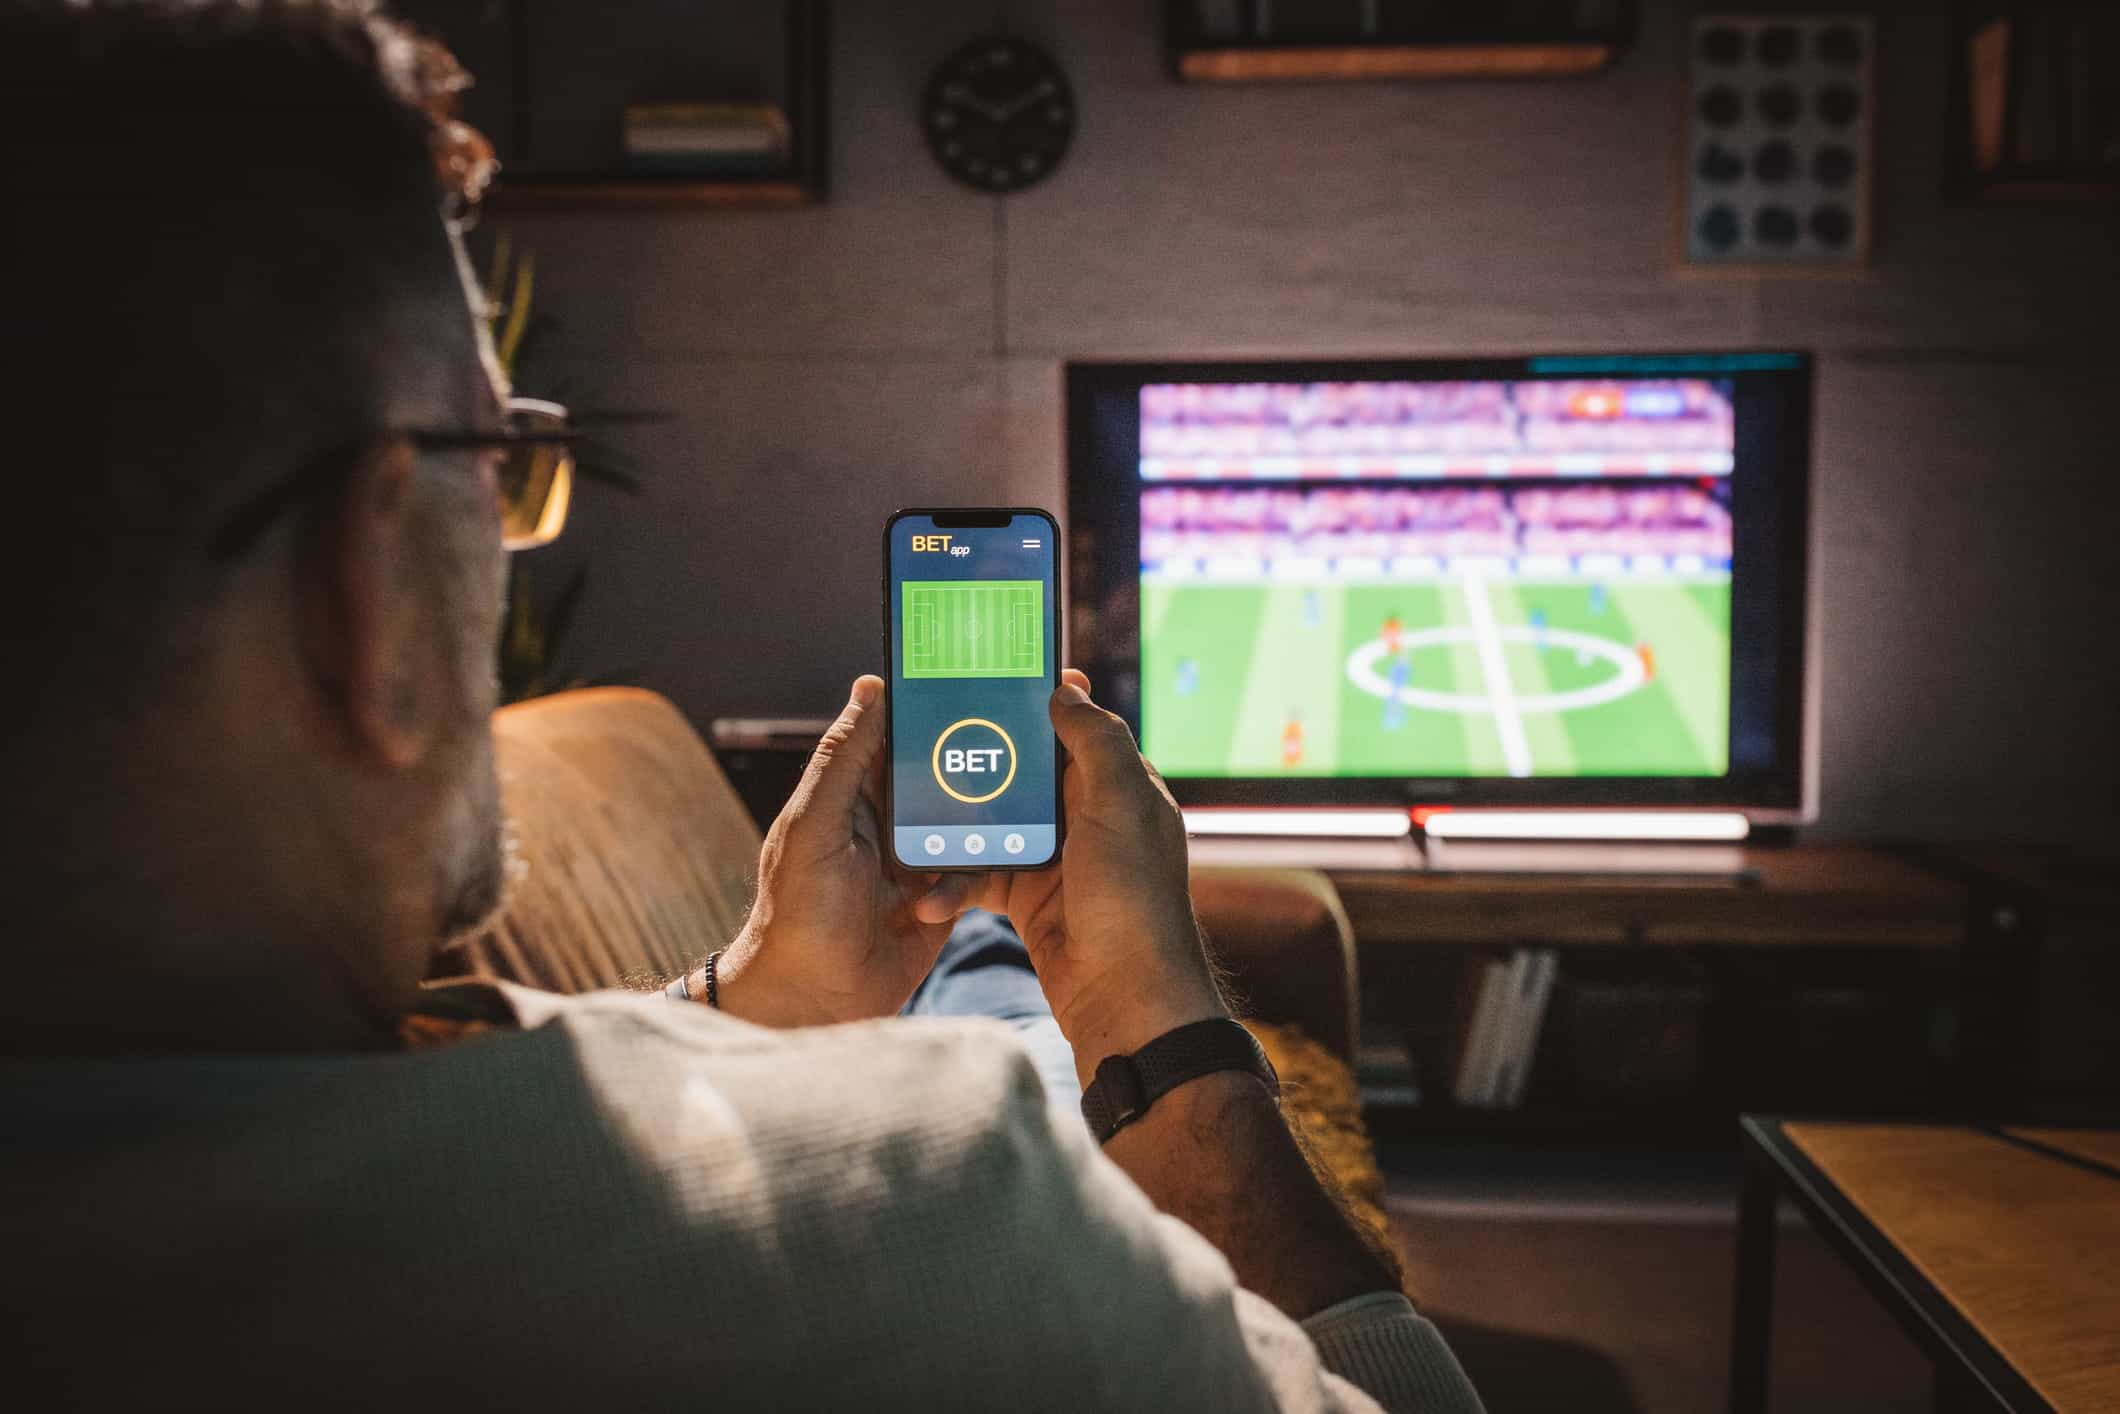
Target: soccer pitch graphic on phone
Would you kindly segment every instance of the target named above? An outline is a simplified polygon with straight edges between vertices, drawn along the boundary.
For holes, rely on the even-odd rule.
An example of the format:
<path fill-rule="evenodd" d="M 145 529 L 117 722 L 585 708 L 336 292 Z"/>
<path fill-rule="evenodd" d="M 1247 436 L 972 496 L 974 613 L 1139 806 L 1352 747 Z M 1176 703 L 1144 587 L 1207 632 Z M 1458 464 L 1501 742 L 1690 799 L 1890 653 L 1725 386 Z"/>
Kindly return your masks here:
<path fill-rule="evenodd" d="M 1048 714 L 1049 697 L 1057 681 L 1056 524 L 1045 512 L 1025 510 L 900 511 L 886 527 L 886 607 L 890 648 L 891 840 L 898 862 L 914 870 L 1038 868 L 1053 862 L 1059 845 L 1057 749 Z"/>

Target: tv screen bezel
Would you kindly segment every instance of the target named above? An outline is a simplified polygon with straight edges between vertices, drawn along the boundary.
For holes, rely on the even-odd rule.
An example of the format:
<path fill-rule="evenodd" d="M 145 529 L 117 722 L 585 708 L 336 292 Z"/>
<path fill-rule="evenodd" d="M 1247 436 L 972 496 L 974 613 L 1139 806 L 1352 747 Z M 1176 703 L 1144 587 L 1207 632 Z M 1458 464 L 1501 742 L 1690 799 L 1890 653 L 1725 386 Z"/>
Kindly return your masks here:
<path fill-rule="evenodd" d="M 1070 643 L 1104 700 L 1140 736 L 1138 637 L 1139 555 L 1119 564 L 1100 551 L 1123 516 L 1134 522 L 1127 544 L 1137 545 L 1140 489 L 1137 443 L 1126 458 L 1098 454 L 1097 400 L 1159 382 L 1438 380 L 1616 375 L 1643 377 L 1768 373 L 1786 380 L 1794 434 L 1781 439 L 1780 465 L 1771 471 L 1777 511 L 1770 549 L 1779 570 L 1769 600 L 1780 628 L 1773 654 L 1774 685 L 1768 709 L 1777 749 L 1769 766 L 1712 777 L 1638 776 L 1531 777 L 1431 776 L 1170 777 L 1168 784 L 1181 805 L 1740 809 L 1759 822 L 1792 822 L 1811 818 L 1815 758 L 1811 638 L 1812 565 L 1811 474 L 1815 360 L 1807 350 L 1724 350 L 1609 353 L 1300 359 L 1069 360 L 1063 368 L 1067 453 Z M 1108 611 L 1130 605 L 1136 621 L 1118 633 L 1106 619 Z M 1534 372 L 1534 364 L 1572 366 Z"/>

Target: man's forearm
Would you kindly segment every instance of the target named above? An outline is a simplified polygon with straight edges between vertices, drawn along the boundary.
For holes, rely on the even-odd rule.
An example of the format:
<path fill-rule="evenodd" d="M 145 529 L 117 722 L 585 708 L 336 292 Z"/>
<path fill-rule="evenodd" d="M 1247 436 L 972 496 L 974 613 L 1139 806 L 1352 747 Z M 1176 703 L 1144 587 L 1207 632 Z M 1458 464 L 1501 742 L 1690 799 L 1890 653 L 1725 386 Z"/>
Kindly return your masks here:
<path fill-rule="evenodd" d="M 1105 1151 L 1162 1210 L 1185 1221 L 1222 1251 L 1240 1282 L 1297 1320 L 1365 1292 L 1399 1289 L 1395 1275 L 1366 1242 L 1314 1174 L 1271 1095 L 1251 1076 L 1226 1071 L 1192 1080 L 1161 1097 L 1143 1117 L 1114 1135 Z"/>

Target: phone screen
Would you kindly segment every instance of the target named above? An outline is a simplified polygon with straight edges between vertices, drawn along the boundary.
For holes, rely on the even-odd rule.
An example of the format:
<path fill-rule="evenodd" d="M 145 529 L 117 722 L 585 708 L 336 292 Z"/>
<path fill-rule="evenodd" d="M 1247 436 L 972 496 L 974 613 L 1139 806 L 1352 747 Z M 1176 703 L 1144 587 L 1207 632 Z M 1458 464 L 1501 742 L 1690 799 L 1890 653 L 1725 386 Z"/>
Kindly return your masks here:
<path fill-rule="evenodd" d="M 887 525 L 887 617 L 890 643 L 891 841 L 900 864 L 915 870 L 1037 868 L 1056 859 L 1060 838 L 1057 744 L 1047 713 L 1058 670 L 1057 529 L 1052 517 L 1040 511 L 941 511 L 902 511 Z"/>

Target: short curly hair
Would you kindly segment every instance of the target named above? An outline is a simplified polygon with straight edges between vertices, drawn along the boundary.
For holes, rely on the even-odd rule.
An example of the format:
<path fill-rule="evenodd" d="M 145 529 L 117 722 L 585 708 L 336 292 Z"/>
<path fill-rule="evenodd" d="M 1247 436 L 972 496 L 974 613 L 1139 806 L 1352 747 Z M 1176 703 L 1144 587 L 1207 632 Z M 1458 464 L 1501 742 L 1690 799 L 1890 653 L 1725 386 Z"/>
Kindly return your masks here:
<path fill-rule="evenodd" d="M 210 578 L 197 549 L 215 512 L 293 460 L 372 429 L 393 389 L 432 365 L 420 345 L 440 299 L 462 310 L 461 287 L 441 219 L 464 147 L 448 113 L 465 76 L 445 51 L 389 18 L 373 0 L 0 0 L 0 399 L 12 444 L 8 492 L 20 550 L 0 557 L 0 601 L 30 628 L 46 683 L 73 667 L 109 676 L 180 645 Z"/>

